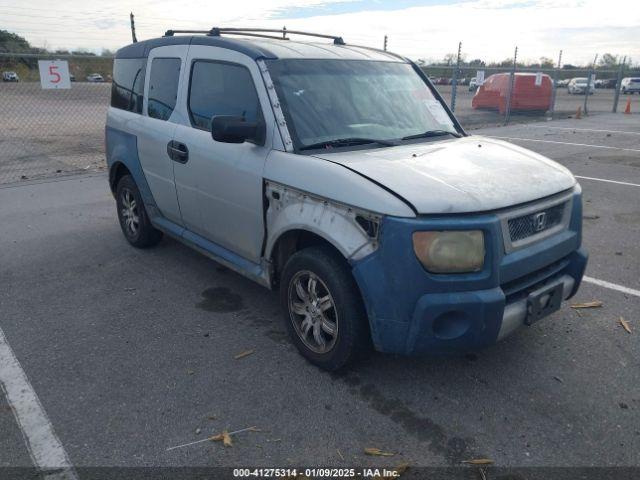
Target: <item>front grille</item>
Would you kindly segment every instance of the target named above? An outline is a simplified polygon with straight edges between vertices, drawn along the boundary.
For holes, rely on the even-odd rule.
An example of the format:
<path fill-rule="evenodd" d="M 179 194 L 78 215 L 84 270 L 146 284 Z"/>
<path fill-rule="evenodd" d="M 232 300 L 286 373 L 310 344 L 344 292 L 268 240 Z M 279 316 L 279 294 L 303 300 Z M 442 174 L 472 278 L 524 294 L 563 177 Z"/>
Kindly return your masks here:
<path fill-rule="evenodd" d="M 533 213 L 513 218 L 508 220 L 508 226 L 511 242 L 516 242 L 537 234 L 561 224 L 567 203 L 565 202 Z"/>
<path fill-rule="evenodd" d="M 538 288 L 548 282 L 558 277 L 570 263 L 569 257 L 565 257 L 557 261 L 538 270 L 529 273 L 501 285 L 505 295 L 507 304 L 526 296 L 532 291 Z"/>

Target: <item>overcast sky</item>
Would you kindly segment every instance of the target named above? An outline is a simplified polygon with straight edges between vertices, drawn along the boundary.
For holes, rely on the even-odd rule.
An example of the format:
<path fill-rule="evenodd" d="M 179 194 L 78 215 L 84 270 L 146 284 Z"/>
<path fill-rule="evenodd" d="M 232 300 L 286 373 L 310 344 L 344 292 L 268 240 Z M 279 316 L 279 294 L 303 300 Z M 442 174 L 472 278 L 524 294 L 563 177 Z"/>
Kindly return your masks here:
<path fill-rule="evenodd" d="M 203 1 L 148 0 L 136 1 L 112 0 L 99 2 L 72 0 L 23 0 L 0 0 L 0 28 L 22 34 L 35 46 L 51 48 L 84 48 L 99 52 L 101 48 L 116 49 L 130 42 L 129 12 L 134 11 L 139 39 L 161 36 L 166 29 L 193 28 L 208 29 L 212 26 L 264 26 L 283 27 L 341 35 L 347 42 L 382 47 L 383 37 L 387 33 L 389 49 L 413 58 L 440 59 L 448 53 L 455 52 L 459 41 L 463 41 L 463 50 L 468 59 L 501 60 L 512 56 L 514 47 L 518 45 L 521 59 L 535 61 L 543 56 L 557 59 L 559 49 L 563 50 L 563 63 L 589 63 L 595 55 L 607 52 L 632 57 L 636 63 L 640 60 L 640 5 L 634 0 L 446 0 L 245 0 Z"/>

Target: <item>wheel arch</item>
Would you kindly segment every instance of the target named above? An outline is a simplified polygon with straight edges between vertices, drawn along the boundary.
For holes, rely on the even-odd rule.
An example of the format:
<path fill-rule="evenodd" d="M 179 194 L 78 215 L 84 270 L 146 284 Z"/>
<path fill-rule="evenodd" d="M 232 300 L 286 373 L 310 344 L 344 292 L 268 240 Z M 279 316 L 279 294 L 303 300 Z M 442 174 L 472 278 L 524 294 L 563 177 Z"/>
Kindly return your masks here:
<path fill-rule="evenodd" d="M 273 285 L 277 285 L 281 274 L 286 263 L 292 255 L 301 250 L 314 246 L 321 246 L 327 248 L 346 262 L 348 262 L 348 253 L 336 243 L 334 239 L 330 239 L 323 233 L 308 227 L 296 226 L 282 231 L 274 237 L 273 241 L 268 243 L 268 249 L 265 253 L 265 257 L 269 260 L 272 266 L 272 276 L 271 281 Z"/>
<path fill-rule="evenodd" d="M 123 176 L 132 174 L 125 164 L 121 161 L 115 161 L 111 166 L 109 170 L 109 183 L 111 191 L 115 196 L 115 194 L 118 182 Z"/>

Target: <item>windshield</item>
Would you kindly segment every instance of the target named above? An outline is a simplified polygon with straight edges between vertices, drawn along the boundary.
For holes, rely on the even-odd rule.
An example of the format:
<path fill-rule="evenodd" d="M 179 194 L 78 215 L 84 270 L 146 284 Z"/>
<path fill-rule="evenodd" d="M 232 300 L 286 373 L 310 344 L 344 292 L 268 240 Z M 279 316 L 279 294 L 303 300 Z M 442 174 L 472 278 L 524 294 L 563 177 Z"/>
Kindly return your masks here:
<path fill-rule="evenodd" d="M 395 140 L 432 131 L 456 132 L 453 122 L 445 110 L 409 63 L 348 60 L 310 60 L 275 60 L 269 62 L 269 70 L 282 106 L 296 149 L 338 139 L 361 138 L 380 140 Z"/>

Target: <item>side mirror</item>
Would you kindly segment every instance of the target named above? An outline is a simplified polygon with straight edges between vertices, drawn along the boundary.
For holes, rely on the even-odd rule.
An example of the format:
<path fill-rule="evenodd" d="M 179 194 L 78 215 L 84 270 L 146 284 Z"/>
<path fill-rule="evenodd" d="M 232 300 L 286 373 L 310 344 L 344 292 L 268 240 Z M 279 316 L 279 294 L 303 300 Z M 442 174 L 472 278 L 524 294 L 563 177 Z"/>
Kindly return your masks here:
<path fill-rule="evenodd" d="M 247 122 L 242 116 L 224 116 L 213 116 L 212 121 L 211 133 L 213 139 L 219 142 L 232 143 L 242 143 L 248 140 L 255 140 L 257 144 L 262 141 L 264 126 L 256 122 Z"/>

